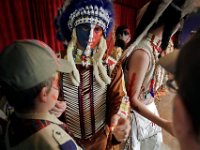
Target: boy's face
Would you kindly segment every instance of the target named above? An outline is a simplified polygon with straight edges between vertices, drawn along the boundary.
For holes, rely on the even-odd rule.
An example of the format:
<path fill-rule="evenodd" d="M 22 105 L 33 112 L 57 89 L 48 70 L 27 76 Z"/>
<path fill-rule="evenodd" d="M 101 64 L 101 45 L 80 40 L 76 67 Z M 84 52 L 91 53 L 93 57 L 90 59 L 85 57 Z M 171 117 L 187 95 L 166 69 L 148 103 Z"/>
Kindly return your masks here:
<path fill-rule="evenodd" d="M 87 45 L 89 45 L 91 49 L 93 49 L 98 45 L 103 34 L 103 31 L 101 27 L 97 25 L 86 23 L 84 24 L 78 25 L 76 28 L 76 33 L 78 42 L 77 45 L 78 43 L 78 48 L 82 49 L 86 49 Z"/>
<path fill-rule="evenodd" d="M 57 72 L 54 76 L 54 77 L 53 81 L 52 86 L 49 93 L 48 94 L 48 100 L 51 106 L 50 105 L 51 109 L 55 106 L 55 105 L 57 101 L 59 94 L 60 89 L 59 84 L 59 76 Z"/>

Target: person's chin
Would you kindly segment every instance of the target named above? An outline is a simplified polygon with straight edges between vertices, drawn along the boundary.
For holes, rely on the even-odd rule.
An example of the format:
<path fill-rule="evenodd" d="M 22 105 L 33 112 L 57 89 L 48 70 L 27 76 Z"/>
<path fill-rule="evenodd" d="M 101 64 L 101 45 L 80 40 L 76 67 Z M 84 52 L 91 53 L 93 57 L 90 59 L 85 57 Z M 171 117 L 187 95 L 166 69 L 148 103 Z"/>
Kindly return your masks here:
<path fill-rule="evenodd" d="M 90 46 L 91 49 L 93 49 L 97 46 L 93 43 L 91 43 Z"/>

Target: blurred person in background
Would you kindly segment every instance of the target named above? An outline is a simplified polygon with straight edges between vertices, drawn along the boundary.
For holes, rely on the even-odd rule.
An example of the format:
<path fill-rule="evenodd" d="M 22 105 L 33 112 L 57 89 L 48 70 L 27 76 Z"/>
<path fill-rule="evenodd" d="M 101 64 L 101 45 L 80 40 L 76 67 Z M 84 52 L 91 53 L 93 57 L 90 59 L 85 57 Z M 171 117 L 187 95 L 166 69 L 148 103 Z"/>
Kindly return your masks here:
<path fill-rule="evenodd" d="M 173 123 L 175 131 L 175 134 L 179 142 L 181 150 L 199 150 L 200 148 L 200 108 L 199 110 L 200 102 L 199 94 L 200 88 L 200 48 L 200 28 L 181 49 L 180 51 L 175 51 L 164 57 L 160 59 L 158 63 L 171 73 L 174 74 L 174 79 L 169 80 L 167 83 L 168 87 L 172 91 L 176 93 L 174 100 L 173 111 Z"/>

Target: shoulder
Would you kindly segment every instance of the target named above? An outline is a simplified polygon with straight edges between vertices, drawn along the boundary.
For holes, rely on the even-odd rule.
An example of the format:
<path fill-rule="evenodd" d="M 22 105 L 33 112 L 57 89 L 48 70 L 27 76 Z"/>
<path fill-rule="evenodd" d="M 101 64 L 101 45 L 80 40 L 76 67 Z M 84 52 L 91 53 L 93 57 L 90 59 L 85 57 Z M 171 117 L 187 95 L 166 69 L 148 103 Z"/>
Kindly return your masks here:
<path fill-rule="evenodd" d="M 129 61 L 131 62 L 129 63 L 136 63 L 145 62 L 149 62 L 149 54 L 143 49 L 137 49 L 133 52 L 135 53 L 132 53 L 132 54 Z"/>
<path fill-rule="evenodd" d="M 150 42 L 146 39 L 143 39 L 134 49 L 132 53 L 132 54 L 136 52 L 137 51 L 141 52 L 142 54 L 142 51 L 148 55 L 150 58 L 151 56 L 152 51 L 151 53 L 152 49 Z"/>
<path fill-rule="evenodd" d="M 59 126 L 55 124 L 53 124 L 49 125 L 43 132 L 42 130 L 40 136 L 44 136 L 44 134 L 48 135 L 48 137 L 44 137 L 46 142 L 47 139 L 49 144 L 54 143 L 55 145 L 59 145 L 60 148 L 61 146 L 61 149 L 66 150 L 64 149 L 69 150 L 67 149 L 74 150 L 78 150 L 79 148 L 75 141 L 74 141 L 70 135 L 65 132 L 67 131 L 65 131 Z M 52 141 L 53 142 L 49 142 L 50 138 Z"/>
<path fill-rule="evenodd" d="M 55 124 L 51 124 L 46 127 L 42 129 L 36 133 L 32 135 L 28 138 L 16 146 L 14 149 L 33 149 L 34 146 L 34 149 L 42 149 L 55 150 L 59 150 L 61 149 L 66 150 L 70 149 L 71 150 L 78 150 L 80 149 L 73 139 L 65 132 L 62 128 Z"/>

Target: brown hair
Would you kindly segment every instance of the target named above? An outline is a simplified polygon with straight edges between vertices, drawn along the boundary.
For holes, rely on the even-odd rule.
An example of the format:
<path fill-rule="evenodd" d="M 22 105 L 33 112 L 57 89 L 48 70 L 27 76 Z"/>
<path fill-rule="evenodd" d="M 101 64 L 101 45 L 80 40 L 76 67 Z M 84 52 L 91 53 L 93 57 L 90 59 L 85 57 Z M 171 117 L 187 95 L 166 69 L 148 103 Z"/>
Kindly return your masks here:
<path fill-rule="evenodd" d="M 13 106 L 18 112 L 22 112 L 27 111 L 34 108 L 35 106 L 35 102 L 34 100 L 38 95 L 41 91 L 43 87 L 47 87 L 47 93 L 51 91 L 50 90 L 52 86 L 53 81 L 53 77 L 52 77 L 48 79 L 29 89 L 28 89 L 21 91 L 17 91 L 12 89 L 12 87 L 10 87 L 4 83 L 2 83 L 2 89 L 3 93 L 6 97 L 6 98 L 11 106 Z"/>
<path fill-rule="evenodd" d="M 161 47 L 164 51 L 167 48 L 168 44 L 168 43 L 173 32 L 178 23 L 181 21 L 181 10 L 180 10 L 175 7 L 181 7 L 184 5 L 185 1 L 186 0 L 173 0 L 173 1 L 167 8 L 159 18 L 157 22 L 152 26 L 150 30 L 152 30 L 162 26 L 163 24 L 164 26 L 163 36 L 162 40 Z M 159 7 L 162 2 L 162 0 L 152 0 L 143 15 L 135 31 L 134 37 L 131 38 L 133 39 L 129 42 L 132 43 L 133 43 L 136 38 L 140 35 L 153 19 L 155 16 Z"/>

